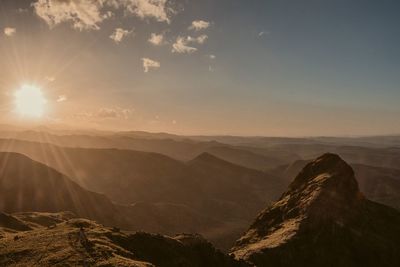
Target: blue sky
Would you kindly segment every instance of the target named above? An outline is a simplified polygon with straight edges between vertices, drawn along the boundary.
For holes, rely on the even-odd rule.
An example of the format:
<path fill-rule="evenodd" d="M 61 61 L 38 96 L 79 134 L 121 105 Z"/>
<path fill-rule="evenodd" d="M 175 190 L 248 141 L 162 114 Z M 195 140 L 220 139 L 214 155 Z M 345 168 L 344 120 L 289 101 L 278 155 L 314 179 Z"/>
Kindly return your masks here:
<path fill-rule="evenodd" d="M 400 88 L 400 54 L 399 1 L 339 0 L 332 1 L 310 0 L 208 0 L 202 1 L 180 0 L 111 0 L 107 5 L 98 1 L 60 0 L 13 1 L 5 0 L 0 2 L 1 9 L 0 26 L 5 32 L 0 38 L 0 66 L 3 71 L 0 77 L 1 100 L 4 121 L 24 121 L 15 117 L 12 111 L 12 92 L 24 83 L 31 83 L 41 87 L 48 99 L 48 113 L 41 123 L 65 124 L 78 127 L 85 126 L 104 129 L 162 131 L 189 134 L 222 134 L 292 136 L 319 135 L 360 135 L 400 133 Z M 179 36 L 184 45 L 197 49 L 193 51 L 175 49 Z M 148 41 L 152 33 L 164 37 L 156 46 Z M 121 40 L 110 38 L 117 28 L 123 31 Z M 74 13 L 85 1 L 87 13 Z M 49 3 L 55 5 L 65 3 L 57 9 L 45 9 Z M 204 23 L 200 28 L 190 27 L 195 21 Z M 150 60 L 145 68 L 143 57 Z M 148 7 L 156 2 L 158 9 Z"/>

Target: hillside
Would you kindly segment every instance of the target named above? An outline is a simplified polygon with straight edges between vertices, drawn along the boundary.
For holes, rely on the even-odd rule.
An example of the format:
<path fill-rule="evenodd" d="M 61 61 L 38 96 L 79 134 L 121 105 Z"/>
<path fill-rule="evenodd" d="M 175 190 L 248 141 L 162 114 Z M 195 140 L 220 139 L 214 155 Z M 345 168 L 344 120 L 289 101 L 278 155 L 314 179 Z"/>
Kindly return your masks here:
<path fill-rule="evenodd" d="M 181 234 L 173 237 L 151 234 L 140 232 L 130 234 L 122 232 L 116 228 L 109 228 L 92 221 L 67 217 L 63 214 L 55 214 L 29 213 L 30 221 L 24 221 L 20 218 L 27 218 L 19 214 L 7 216 L 31 226 L 32 217 L 37 220 L 31 230 L 19 231 L 15 229 L 9 229 L 0 233 L 0 266 L 136 266 L 141 267 L 146 266 L 174 267 L 184 266 L 237 267 L 246 265 L 235 260 L 217 250 L 208 242 L 198 235 Z M 87 242 L 80 238 L 79 230 L 82 226 Z M 45 223 L 49 221 L 53 223 Z"/>
<path fill-rule="evenodd" d="M 236 258 L 245 260 L 259 266 L 398 266 L 400 262 L 400 213 L 392 208 L 367 200 L 359 190 L 352 168 L 338 156 L 333 154 L 325 154 L 305 166 L 278 201 L 260 213 L 247 232 L 237 242 L 232 251 Z"/>
<path fill-rule="evenodd" d="M 202 160 L 201 156 L 187 163 L 180 162 L 158 154 L 125 150 L 101 149 L 62 148 L 44 144 L 40 150 L 37 144 L 16 141 L 17 145 L 13 144 L 13 149 L 30 154 L 50 166 L 55 166 L 60 172 L 16 154 L 7 161 L 1 161 L 7 166 L 6 170 L 15 169 L 7 174 L 7 182 L 13 182 L 13 191 L 8 190 L 5 183 L 0 189 L 8 192 L 1 196 L 7 204 L 2 210 L 10 212 L 25 211 L 42 211 L 51 212 L 69 210 L 83 217 L 93 219 L 108 225 L 114 225 L 127 229 L 172 234 L 182 231 L 193 233 L 201 233 L 220 248 L 228 249 L 244 230 L 261 208 L 276 199 L 284 189 L 278 178 L 266 175 L 262 172 L 242 167 L 216 158 L 212 161 Z M 84 200 L 89 196 L 98 196 L 100 200 Z M 85 188 L 102 193 L 107 196 L 89 192 Z M 71 180 L 67 177 L 73 177 L 83 188 Z M 20 166 L 25 173 L 18 172 Z M 30 168 L 30 164 L 40 169 Z M 20 178 L 27 181 L 17 182 Z M 21 194 L 23 198 L 16 199 Z M 109 199 L 118 203 L 112 203 Z"/>
<path fill-rule="evenodd" d="M 87 218 L 110 223 L 119 224 L 116 218 L 117 210 L 111 201 L 110 201 L 103 195 L 85 190 L 67 177 L 60 173 L 40 163 L 33 161 L 24 155 L 13 153 L 0 153 L 0 210 L 6 212 L 33 211 L 54 212 L 68 210 Z"/>

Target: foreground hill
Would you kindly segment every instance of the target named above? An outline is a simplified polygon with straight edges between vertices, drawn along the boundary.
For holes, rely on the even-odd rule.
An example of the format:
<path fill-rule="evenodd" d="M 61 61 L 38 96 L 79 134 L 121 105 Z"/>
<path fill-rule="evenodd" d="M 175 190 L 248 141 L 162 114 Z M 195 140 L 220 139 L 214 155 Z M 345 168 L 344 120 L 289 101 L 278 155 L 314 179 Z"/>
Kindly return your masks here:
<path fill-rule="evenodd" d="M 8 228 L 0 228 L 0 261 L 0 266 L 136 266 L 140 267 L 145 266 L 175 267 L 186 266 L 200 267 L 205 266 L 225 267 L 247 266 L 239 262 L 215 249 L 212 245 L 200 236 L 196 235 L 181 234 L 173 237 L 138 232 L 131 234 L 124 233 L 115 228 L 107 228 L 93 221 L 73 218 L 70 214 L 51 214 L 35 213 L 10 215 L 0 213 L 0 227 L 2 226 L 3 216 L 24 225 L 30 229 L 22 229 L 16 224 L 9 224 Z M 87 239 L 84 243 L 79 233 L 79 227 L 84 227 L 84 234 Z"/>
<path fill-rule="evenodd" d="M 400 266 L 400 213 L 389 207 L 367 200 L 359 190 L 352 168 L 335 154 L 326 154 L 308 164 L 298 175 L 278 202 L 261 212 L 250 228 L 237 243 L 232 250 L 237 259 L 243 259 L 258 266 Z"/>

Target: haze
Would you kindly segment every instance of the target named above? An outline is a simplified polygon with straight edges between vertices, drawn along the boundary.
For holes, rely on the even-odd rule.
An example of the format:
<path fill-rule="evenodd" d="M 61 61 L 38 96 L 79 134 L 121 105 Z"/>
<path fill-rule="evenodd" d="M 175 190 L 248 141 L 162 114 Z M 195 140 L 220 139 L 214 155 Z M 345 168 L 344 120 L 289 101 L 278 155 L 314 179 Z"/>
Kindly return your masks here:
<path fill-rule="evenodd" d="M 329 1 L 243 0 L 165 1 L 84 1 L 2 0 L 0 6 L 0 106 L 2 123 L 20 125 L 39 125 L 106 130 L 137 130 L 186 134 L 213 134 L 291 136 L 399 134 L 400 130 L 399 49 L 400 42 L 398 1 L 351 1 L 345 0 Z M 27 118 L 15 111 L 15 92 L 25 85 L 39 87 L 46 99 L 46 110 L 40 118 Z"/>

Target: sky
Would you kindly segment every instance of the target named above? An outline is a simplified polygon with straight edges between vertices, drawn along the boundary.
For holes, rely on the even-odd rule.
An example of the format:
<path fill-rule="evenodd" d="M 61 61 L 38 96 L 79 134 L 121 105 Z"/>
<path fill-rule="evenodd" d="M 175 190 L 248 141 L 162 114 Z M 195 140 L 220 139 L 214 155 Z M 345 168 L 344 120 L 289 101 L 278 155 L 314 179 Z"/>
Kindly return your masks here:
<path fill-rule="evenodd" d="M 330 136 L 400 134 L 400 15 L 400 1 L 393 0 L 192 0 L 0 0 L 0 122 L 6 124 L 29 125 L 45 125 L 120 131 L 125 130 L 137 130 L 183 134 L 210 134 L 282 136 Z M 16 111 L 15 96 L 18 90 L 26 85 L 40 88 L 46 101 L 42 118 L 24 117 Z"/>

